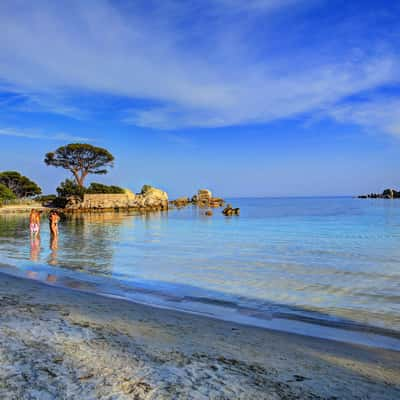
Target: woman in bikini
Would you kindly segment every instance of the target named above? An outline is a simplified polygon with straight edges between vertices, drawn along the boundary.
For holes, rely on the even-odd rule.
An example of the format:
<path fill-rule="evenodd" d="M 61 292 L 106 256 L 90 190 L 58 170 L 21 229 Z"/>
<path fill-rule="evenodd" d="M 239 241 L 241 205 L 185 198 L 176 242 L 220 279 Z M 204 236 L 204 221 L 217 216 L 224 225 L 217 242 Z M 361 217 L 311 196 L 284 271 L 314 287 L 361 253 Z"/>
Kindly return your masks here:
<path fill-rule="evenodd" d="M 60 220 L 60 216 L 58 214 L 55 210 L 52 210 L 49 215 L 49 223 L 51 235 L 55 238 L 58 236 L 58 224 Z"/>

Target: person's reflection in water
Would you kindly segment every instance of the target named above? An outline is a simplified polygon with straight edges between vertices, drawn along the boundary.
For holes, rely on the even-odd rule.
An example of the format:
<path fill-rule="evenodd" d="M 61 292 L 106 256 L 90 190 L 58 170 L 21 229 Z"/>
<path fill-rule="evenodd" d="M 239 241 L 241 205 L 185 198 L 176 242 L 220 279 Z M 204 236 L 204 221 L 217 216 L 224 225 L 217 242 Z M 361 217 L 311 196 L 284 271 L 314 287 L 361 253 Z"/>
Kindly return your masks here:
<path fill-rule="evenodd" d="M 34 271 L 29 271 L 29 269 L 26 273 L 27 277 L 31 279 L 37 279 L 38 277 L 38 273 Z"/>
<path fill-rule="evenodd" d="M 51 251 L 49 260 L 49 264 L 51 265 L 55 265 L 57 264 L 57 260 L 58 238 L 58 224 L 60 220 L 60 217 L 56 210 L 52 210 L 49 215 L 50 240 L 50 249 Z"/>
<path fill-rule="evenodd" d="M 49 264 L 52 265 L 57 265 L 57 259 L 58 241 L 58 235 L 51 234 L 50 237 L 50 249 L 51 251 L 49 259 Z"/>
<path fill-rule="evenodd" d="M 48 274 L 46 280 L 49 283 L 55 283 L 57 280 L 57 276 L 53 274 Z"/>
<path fill-rule="evenodd" d="M 30 246 L 31 244 L 30 251 L 30 257 L 31 261 L 37 262 L 39 260 L 40 252 L 40 245 L 41 247 L 40 240 L 40 236 L 41 235 L 37 234 L 31 237 L 31 239 Z"/>

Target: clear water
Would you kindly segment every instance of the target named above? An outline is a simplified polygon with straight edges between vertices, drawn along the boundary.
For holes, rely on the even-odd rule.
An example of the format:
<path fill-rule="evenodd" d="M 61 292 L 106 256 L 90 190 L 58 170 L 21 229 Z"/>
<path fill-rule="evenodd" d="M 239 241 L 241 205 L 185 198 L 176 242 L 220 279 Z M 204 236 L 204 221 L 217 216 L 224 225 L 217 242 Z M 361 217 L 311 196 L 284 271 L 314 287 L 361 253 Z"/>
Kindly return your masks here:
<path fill-rule="evenodd" d="M 372 331 L 400 338 L 400 201 L 335 198 L 269 198 L 265 199 L 232 199 L 231 204 L 242 209 L 240 217 L 223 217 L 220 209 L 214 210 L 214 217 L 204 217 L 204 211 L 193 207 L 145 216 L 128 213 L 81 214 L 69 217 L 61 223 L 58 244 L 51 243 L 47 225 L 43 223 L 40 242 L 31 242 L 27 228 L 27 216 L 0 216 L 0 263 L 15 265 L 21 273 L 33 278 L 46 280 L 52 284 L 64 284 L 102 292 L 154 304 L 231 319 L 249 318 L 247 322 L 259 320 L 280 322 L 274 327 L 284 326 L 283 320 L 293 320 L 304 323 L 334 328 L 340 327 L 357 331 Z"/>

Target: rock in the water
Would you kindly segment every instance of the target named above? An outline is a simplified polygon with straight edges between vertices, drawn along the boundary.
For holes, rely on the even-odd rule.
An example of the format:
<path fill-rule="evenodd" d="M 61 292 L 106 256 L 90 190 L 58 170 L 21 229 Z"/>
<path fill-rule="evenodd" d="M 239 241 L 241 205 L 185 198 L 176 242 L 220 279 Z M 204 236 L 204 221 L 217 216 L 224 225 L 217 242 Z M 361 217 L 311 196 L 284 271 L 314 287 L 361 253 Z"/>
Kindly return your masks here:
<path fill-rule="evenodd" d="M 206 216 L 212 216 L 213 214 L 214 213 L 210 210 L 207 210 L 205 213 Z"/>
<path fill-rule="evenodd" d="M 190 202 L 190 199 L 187 197 L 180 197 L 170 202 L 174 205 L 174 206 L 179 208 L 187 206 Z"/>
<path fill-rule="evenodd" d="M 225 216 L 240 215 L 240 208 L 233 208 L 229 203 L 227 206 L 222 212 Z"/>

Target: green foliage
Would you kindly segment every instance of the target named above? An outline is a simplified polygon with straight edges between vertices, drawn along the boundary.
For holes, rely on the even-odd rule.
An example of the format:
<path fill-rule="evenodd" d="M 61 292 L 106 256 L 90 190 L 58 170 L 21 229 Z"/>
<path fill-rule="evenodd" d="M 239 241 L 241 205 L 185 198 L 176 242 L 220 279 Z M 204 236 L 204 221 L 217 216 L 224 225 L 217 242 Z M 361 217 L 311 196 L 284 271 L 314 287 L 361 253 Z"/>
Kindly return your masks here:
<path fill-rule="evenodd" d="M 150 185 L 143 185 L 142 189 L 141 190 L 141 194 L 143 194 L 147 193 L 151 188 L 152 190 L 152 186 Z"/>
<path fill-rule="evenodd" d="M 31 197 L 42 193 L 41 188 L 34 182 L 25 176 L 16 171 L 5 171 L 0 174 L 0 183 L 4 185 L 14 193 L 17 198 Z"/>
<path fill-rule="evenodd" d="M 87 188 L 78 185 L 75 181 L 69 179 L 65 179 L 57 188 L 58 197 L 54 199 L 55 196 L 43 196 L 44 199 L 52 200 L 52 206 L 57 207 L 64 208 L 67 202 L 68 197 L 73 196 L 77 196 L 83 199 L 84 194 L 121 194 L 126 193 L 124 189 L 117 186 L 110 186 L 98 183 L 91 183 L 89 187 Z"/>
<path fill-rule="evenodd" d="M 48 194 L 50 195 L 43 195 L 35 197 L 34 200 L 40 202 L 46 202 L 54 200 L 57 198 L 57 195 L 53 194 Z"/>
<path fill-rule="evenodd" d="M 86 190 L 84 187 L 80 186 L 75 182 L 73 180 L 67 179 L 66 180 L 60 183 L 56 190 L 58 194 L 58 197 L 61 198 L 65 199 L 71 196 L 78 196 L 82 198 Z"/>
<path fill-rule="evenodd" d="M 63 146 L 52 152 L 46 154 L 44 162 L 48 165 L 56 167 L 61 167 L 72 172 L 77 185 L 83 187 L 84 181 L 88 174 L 105 174 L 108 172 L 107 168 L 113 166 L 114 156 L 104 148 L 96 147 L 89 144 L 76 143 Z"/>
<path fill-rule="evenodd" d="M 57 195 L 51 194 L 49 195 L 44 195 L 35 197 L 35 201 L 39 202 L 43 205 L 52 205 L 57 198 Z"/>
<path fill-rule="evenodd" d="M 120 187 L 112 185 L 110 186 L 99 183 L 92 182 L 90 185 L 86 190 L 86 193 L 91 194 L 121 194 L 125 193 L 124 189 Z"/>
<path fill-rule="evenodd" d="M 0 184 L 0 203 L 1 205 L 4 200 L 11 200 L 16 199 L 16 195 L 6 186 L 4 184 Z"/>

